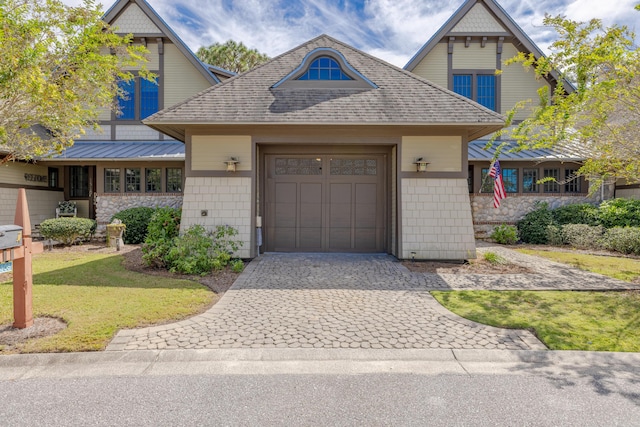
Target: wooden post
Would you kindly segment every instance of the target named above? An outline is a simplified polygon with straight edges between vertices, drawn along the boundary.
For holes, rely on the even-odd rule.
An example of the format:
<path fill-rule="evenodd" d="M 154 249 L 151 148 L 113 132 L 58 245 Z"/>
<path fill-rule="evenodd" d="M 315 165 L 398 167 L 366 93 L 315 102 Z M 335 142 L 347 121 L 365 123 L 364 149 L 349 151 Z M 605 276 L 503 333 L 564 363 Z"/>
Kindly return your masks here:
<path fill-rule="evenodd" d="M 22 227 L 23 241 L 23 256 L 16 255 L 13 260 L 13 272 L 14 328 L 27 328 L 33 325 L 32 294 L 33 281 L 32 274 L 32 253 L 39 253 L 43 251 L 43 247 L 42 243 L 33 243 L 31 236 L 31 227 L 25 188 L 21 188 L 18 193 L 18 197 L 14 223 Z"/>

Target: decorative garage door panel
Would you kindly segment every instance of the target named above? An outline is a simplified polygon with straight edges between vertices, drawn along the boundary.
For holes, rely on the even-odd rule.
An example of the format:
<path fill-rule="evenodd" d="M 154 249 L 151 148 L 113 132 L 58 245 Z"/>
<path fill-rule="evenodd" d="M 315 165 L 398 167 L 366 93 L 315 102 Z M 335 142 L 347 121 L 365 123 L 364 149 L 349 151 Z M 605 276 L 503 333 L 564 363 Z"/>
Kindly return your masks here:
<path fill-rule="evenodd" d="M 296 156 L 268 155 L 267 160 L 265 229 L 267 251 L 334 252 L 383 252 L 385 248 L 385 157 L 381 155 L 372 155 L 365 158 L 352 156 Z"/>

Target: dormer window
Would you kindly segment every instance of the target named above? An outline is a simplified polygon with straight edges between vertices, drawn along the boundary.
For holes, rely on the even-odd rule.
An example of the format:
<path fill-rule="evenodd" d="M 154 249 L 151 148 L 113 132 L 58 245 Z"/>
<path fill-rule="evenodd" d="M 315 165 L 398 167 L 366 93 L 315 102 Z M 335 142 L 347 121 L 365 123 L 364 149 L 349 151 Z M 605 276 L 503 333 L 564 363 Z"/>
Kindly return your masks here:
<path fill-rule="evenodd" d="M 325 56 L 316 59 L 311 63 L 307 71 L 296 80 L 354 80 L 344 73 L 337 61 L 332 58 Z"/>
<path fill-rule="evenodd" d="M 332 48 L 324 47 L 317 48 L 306 54 L 299 65 L 287 75 L 278 82 L 272 86 L 272 89 L 282 88 L 309 89 L 353 89 L 360 90 L 377 89 L 378 86 L 358 71 L 350 64 L 342 53 Z"/>

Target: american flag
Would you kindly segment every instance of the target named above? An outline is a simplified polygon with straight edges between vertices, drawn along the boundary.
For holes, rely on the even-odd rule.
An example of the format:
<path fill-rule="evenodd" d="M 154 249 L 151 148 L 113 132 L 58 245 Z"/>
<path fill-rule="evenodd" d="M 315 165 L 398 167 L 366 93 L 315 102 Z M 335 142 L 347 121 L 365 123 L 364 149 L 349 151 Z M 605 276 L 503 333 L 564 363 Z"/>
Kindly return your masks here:
<path fill-rule="evenodd" d="M 489 174 L 494 180 L 494 208 L 500 207 L 501 199 L 506 199 L 506 194 L 503 180 L 502 176 L 502 172 L 498 159 L 493 164 L 490 169 Z"/>

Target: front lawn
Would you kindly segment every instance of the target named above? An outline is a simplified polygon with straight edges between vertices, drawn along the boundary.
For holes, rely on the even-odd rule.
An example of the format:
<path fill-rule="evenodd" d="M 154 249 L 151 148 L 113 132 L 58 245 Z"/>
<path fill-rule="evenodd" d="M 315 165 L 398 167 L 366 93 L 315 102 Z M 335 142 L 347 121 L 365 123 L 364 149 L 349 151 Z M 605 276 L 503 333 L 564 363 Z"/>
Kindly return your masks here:
<path fill-rule="evenodd" d="M 597 273 L 625 281 L 631 282 L 640 278 L 640 260 L 636 259 L 612 256 L 605 256 L 546 250 L 519 249 L 518 251 L 525 254 L 543 257 L 555 261 L 571 265 L 584 270 Z"/>
<path fill-rule="evenodd" d="M 119 329 L 137 327 L 179 320 L 201 312 L 211 305 L 216 297 L 209 289 L 193 281 L 153 276 L 128 271 L 122 265 L 122 256 L 111 253 L 97 253 L 57 251 L 34 256 L 33 264 L 34 278 L 33 299 L 34 317 L 55 317 L 63 319 L 68 325 L 66 329 L 54 335 L 26 342 L 16 349 L 21 352 L 62 352 L 103 350 Z M 13 322 L 12 282 L 0 283 L 0 325 Z"/>
<path fill-rule="evenodd" d="M 640 352 L 640 291 L 621 292 L 526 291 L 439 291 L 431 293 L 443 306 L 455 313 L 470 320 L 497 327 L 529 329 L 534 330 L 539 339 L 552 350 L 582 350 Z"/>

